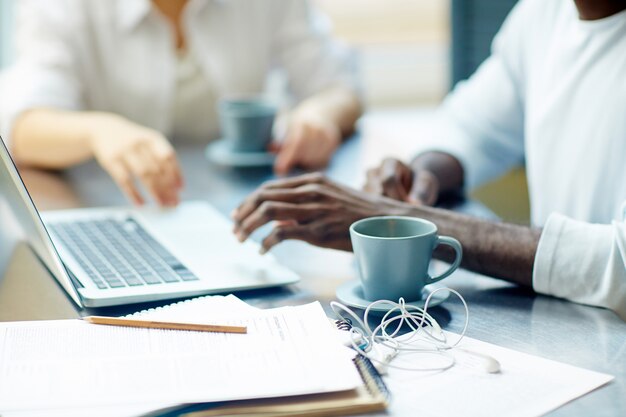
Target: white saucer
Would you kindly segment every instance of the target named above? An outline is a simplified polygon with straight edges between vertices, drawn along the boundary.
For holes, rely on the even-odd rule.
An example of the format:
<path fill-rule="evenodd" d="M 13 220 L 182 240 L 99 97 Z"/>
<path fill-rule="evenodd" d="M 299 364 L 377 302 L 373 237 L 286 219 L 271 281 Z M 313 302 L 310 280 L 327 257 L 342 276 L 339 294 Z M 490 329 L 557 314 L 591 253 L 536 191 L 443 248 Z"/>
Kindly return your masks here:
<path fill-rule="evenodd" d="M 221 138 L 209 144 L 206 148 L 205 154 L 208 160 L 218 164 L 239 167 L 251 167 L 273 165 L 276 155 L 273 153 L 265 151 L 259 152 L 246 152 L 234 151 L 231 147 L 227 139 Z"/>
<path fill-rule="evenodd" d="M 365 299 L 359 280 L 351 280 L 344 283 L 337 288 L 336 295 L 339 301 L 348 306 L 362 309 L 366 309 L 372 302 L 372 301 Z M 442 290 L 433 295 L 429 303 L 429 307 L 434 307 L 444 302 L 449 297 L 450 293 Z M 425 288 L 422 291 L 422 299 L 416 301 L 406 302 L 406 305 L 422 308 L 424 307 L 425 301 L 432 290 Z M 369 311 L 380 313 L 385 313 L 390 309 L 384 305 L 375 306 Z"/>

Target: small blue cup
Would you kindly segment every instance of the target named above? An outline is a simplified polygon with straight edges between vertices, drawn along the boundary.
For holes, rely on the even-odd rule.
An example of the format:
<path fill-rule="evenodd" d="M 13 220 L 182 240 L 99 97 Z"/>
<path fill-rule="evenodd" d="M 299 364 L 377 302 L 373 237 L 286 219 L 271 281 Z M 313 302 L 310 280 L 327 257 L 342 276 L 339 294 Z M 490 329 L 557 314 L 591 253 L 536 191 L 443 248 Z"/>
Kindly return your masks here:
<path fill-rule="evenodd" d="M 272 134 L 273 124 L 276 113 L 276 107 L 261 98 L 234 98 L 220 100 L 218 107 L 221 128 L 223 137 L 227 140 L 232 150 L 239 152 L 265 152 L 272 139 Z"/>
<path fill-rule="evenodd" d="M 402 297 L 408 302 L 420 300 L 424 286 L 441 280 L 447 277 L 458 268 L 462 257 L 462 247 L 458 240 L 451 237 L 438 236 L 436 225 L 430 221 L 418 218 L 398 216 L 384 216 L 363 219 L 351 224 L 350 235 L 365 298 L 372 301 L 383 300 L 397 301 Z M 451 246 L 456 254 L 455 260 L 445 272 L 435 277 L 429 275 L 428 270 L 434 249 L 441 244 Z"/>

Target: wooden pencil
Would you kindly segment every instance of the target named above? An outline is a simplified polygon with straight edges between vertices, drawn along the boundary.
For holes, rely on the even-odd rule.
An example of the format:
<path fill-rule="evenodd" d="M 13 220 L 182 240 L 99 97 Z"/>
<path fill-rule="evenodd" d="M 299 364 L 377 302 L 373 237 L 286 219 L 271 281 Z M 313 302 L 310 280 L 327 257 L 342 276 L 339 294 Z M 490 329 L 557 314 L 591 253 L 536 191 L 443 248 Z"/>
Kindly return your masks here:
<path fill-rule="evenodd" d="M 232 333 L 247 334 L 247 326 L 241 326 L 224 325 L 172 322 L 167 322 L 144 320 L 112 317 L 98 316 L 88 316 L 81 318 L 90 323 L 104 325 L 145 328 L 180 330 L 200 331 L 211 332 Z"/>

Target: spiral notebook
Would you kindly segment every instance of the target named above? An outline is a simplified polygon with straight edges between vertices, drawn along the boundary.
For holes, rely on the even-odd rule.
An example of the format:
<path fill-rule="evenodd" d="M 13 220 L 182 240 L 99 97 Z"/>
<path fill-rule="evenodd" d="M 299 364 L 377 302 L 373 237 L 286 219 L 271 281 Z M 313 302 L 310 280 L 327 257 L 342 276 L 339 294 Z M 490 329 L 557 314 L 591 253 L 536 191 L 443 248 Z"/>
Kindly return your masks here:
<path fill-rule="evenodd" d="M 236 417 L 240 416 L 251 417 L 324 417 L 345 416 L 383 411 L 387 408 L 390 394 L 381 377 L 368 359 L 359 355 L 352 360 L 363 380 L 363 385 L 351 390 L 332 393 L 302 395 L 298 396 L 200 404 L 181 406 L 149 413 L 143 417 Z"/>
<path fill-rule="evenodd" d="M 368 413 L 385 410 L 390 398 L 390 394 L 381 376 L 368 358 L 357 354 L 352 361 L 363 383 L 353 389 L 315 394 L 232 401 L 206 403 L 178 406 L 149 413 L 145 416 L 167 416 L 204 417 L 225 416 L 268 417 L 272 416 L 291 417 L 302 417 L 307 416 L 320 417 L 343 416 Z M 241 324 L 247 313 L 260 311 L 234 296 L 206 296 L 136 313 L 126 317 L 156 320 L 171 320 L 191 322 L 210 322 L 215 319 L 227 324 Z M 341 328 L 342 322 L 335 322 L 336 328 Z M 354 355 L 351 350 L 347 355 Z M 296 310 L 300 307 L 290 307 Z"/>

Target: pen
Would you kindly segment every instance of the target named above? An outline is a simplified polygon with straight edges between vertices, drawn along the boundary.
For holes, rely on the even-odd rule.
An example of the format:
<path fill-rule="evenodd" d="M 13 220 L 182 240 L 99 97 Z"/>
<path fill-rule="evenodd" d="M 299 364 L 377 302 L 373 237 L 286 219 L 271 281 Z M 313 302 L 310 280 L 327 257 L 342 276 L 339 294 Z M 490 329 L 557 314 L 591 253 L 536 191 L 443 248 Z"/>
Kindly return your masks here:
<path fill-rule="evenodd" d="M 212 332 L 233 333 L 237 333 L 242 334 L 247 333 L 247 326 L 241 326 L 222 325 L 208 324 L 187 323 L 175 322 L 167 322 L 143 320 L 119 318 L 115 317 L 93 316 L 87 316 L 82 319 L 90 323 L 96 324 L 129 327 L 150 328 L 159 329 L 183 330 Z"/>

